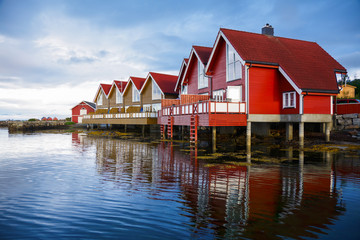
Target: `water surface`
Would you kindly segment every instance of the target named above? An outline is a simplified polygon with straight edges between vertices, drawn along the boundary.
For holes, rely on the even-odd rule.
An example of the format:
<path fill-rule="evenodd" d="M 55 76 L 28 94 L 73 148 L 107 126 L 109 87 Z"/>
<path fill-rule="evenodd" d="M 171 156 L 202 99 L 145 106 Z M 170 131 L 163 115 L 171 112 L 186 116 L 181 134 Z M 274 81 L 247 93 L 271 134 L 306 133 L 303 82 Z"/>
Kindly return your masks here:
<path fill-rule="evenodd" d="M 179 142 L 148 142 L 133 140 L 88 137 L 78 133 L 42 133 L 9 135 L 6 129 L 0 129 L 0 239 L 142 239 L 360 239 L 359 221 L 360 217 L 360 159 L 358 151 L 323 152 L 299 152 L 288 149 L 275 149 L 264 146 L 254 149 L 250 163 L 245 158 L 232 159 L 228 157 L 223 161 L 206 157 L 207 152 L 188 148 L 187 144 Z M 234 154 L 246 156 L 241 149 L 236 148 Z"/>

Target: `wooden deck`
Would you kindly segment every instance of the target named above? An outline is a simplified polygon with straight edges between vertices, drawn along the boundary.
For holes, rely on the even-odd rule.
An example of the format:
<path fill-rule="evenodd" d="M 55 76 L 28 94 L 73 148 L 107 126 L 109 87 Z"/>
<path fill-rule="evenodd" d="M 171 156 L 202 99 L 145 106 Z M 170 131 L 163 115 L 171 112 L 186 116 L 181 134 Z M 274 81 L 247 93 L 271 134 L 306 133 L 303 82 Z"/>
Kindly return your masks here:
<path fill-rule="evenodd" d="M 82 121 L 82 123 L 87 124 L 109 124 L 130 125 L 142 125 L 157 124 L 157 118 L 158 114 L 154 112 L 143 112 L 141 113 L 128 113 L 106 114 L 99 114 L 85 115 Z"/>
<path fill-rule="evenodd" d="M 247 126 L 246 111 L 246 104 L 242 102 L 225 102 L 205 101 L 203 102 L 192 103 L 165 107 L 163 107 L 159 114 L 158 120 L 158 124 L 164 125 L 168 125 L 169 121 L 169 118 L 172 118 L 173 125 L 180 125 L 191 126 L 191 116 L 198 115 L 198 126 Z"/>

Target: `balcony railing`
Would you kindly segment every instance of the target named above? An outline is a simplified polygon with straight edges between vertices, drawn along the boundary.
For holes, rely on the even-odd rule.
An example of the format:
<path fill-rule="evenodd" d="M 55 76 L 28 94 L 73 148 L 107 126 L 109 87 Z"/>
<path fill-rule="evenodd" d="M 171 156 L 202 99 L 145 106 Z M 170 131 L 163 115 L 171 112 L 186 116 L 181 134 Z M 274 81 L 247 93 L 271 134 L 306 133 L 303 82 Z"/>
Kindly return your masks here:
<path fill-rule="evenodd" d="M 201 102 L 172 106 L 163 108 L 161 111 L 162 116 L 168 116 L 173 115 L 171 116 L 184 115 L 190 115 L 194 113 L 199 114 L 215 114 L 219 113 L 224 114 L 245 114 L 246 110 L 246 104 L 243 102 L 226 102 L 208 101 Z"/>
<path fill-rule="evenodd" d="M 154 112 L 143 112 L 139 113 L 125 113 L 107 114 L 100 114 L 84 115 L 84 119 L 119 119 L 138 118 L 156 118 L 158 117 L 158 113 Z"/>

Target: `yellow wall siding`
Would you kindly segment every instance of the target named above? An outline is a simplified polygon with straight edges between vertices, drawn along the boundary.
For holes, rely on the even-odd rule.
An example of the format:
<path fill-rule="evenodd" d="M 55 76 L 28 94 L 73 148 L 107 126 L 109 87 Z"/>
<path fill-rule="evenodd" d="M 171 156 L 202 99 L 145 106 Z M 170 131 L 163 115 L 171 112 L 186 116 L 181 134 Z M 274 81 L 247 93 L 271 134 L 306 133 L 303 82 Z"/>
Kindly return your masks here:
<path fill-rule="evenodd" d="M 342 90 L 340 92 L 337 96 L 337 98 L 355 98 L 355 89 L 356 87 L 354 86 L 349 85 L 345 86 L 342 86 Z"/>

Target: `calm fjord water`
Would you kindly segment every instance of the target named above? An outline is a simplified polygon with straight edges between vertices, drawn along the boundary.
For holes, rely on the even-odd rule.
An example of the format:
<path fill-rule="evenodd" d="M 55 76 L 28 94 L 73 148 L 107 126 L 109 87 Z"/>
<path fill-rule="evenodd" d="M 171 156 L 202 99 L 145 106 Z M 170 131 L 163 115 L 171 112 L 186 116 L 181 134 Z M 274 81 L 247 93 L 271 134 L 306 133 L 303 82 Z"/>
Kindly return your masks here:
<path fill-rule="evenodd" d="M 42 133 L 9 135 L 6 129 L 0 129 L 0 239 L 198 239 L 360 239 L 360 161 L 359 152 L 319 153 L 304 153 L 303 160 L 296 151 L 288 161 L 266 161 L 266 153 L 262 160 L 253 158 L 251 164 L 233 162 L 211 163 L 206 159 L 196 157 L 179 143 L 162 142 L 150 143 L 128 140 L 86 137 L 75 133 Z"/>

